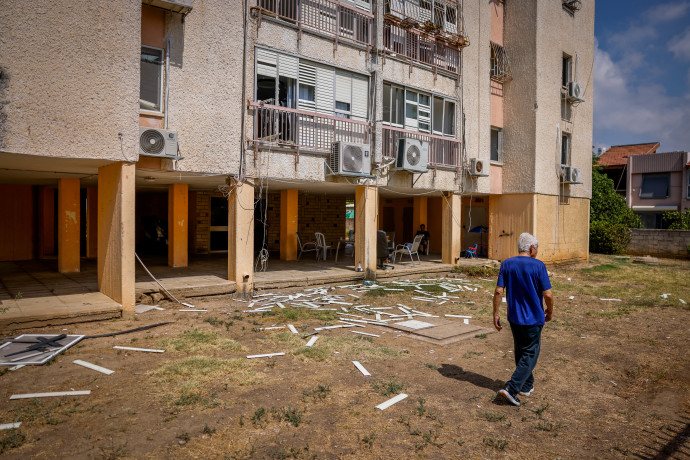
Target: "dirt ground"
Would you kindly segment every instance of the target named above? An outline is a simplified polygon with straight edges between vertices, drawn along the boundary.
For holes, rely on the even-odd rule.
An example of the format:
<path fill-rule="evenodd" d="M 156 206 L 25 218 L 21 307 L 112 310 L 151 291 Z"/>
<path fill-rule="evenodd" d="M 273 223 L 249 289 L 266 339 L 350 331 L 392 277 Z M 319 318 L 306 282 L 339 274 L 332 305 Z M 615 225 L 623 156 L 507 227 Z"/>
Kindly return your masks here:
<path fill-rule="evenodd" d="M 287 307 L 269 314 L 243 313 L 248 305 L 226 296 L 190 299 L 191 303 L 209 312 L 179 312 L 179 305 L 163 303 L 167 311 L 151 311 L 129 319 L 23 331 L 29 333 L 103 334 L 170 320 L 174 323 L 139 332 L 82 341 L 47 364 L 0 372 L 0 424 L 21 421 L 20 429 L 0 431 L 0 453 L 3 458 L 214 458 L 229 459 L 346 458 L 690 458 L 690 361 L 688 357 L 690 324 L 690 261 L 663 260 L 660 266 L 631 264 L 631 259 L 594 256 L 588 266 L 551 269 L 555 304 L 554 320 L 544 327 L 541 356 L 535 372 L 535 392 L 518 409 L 494 398 L 513 370 L 512 338 L 508 328 L 443 346 L 411 338 L 392 329 L 373 325 L 358 330 L 381 337 L 356 336 L 347 328 L 323 330 L 311 349 L 304 346 L 314 327 L 339 324 L 335 313 Z M 365 294 L 338 287 L 328 294 L 361 296 L 357 301 L 377 308 L 402 304 L 436 315 L 453 314 L 473 316 L 469 323 L 491 328 L 491 298 L 495 273 L 459 274 L 479 289 L 456 294 L 463 303 L 435 304 L 414 300 L 411 290 Z M 12 394 L 73 390 L 92 390 L 89 396 L 10 400 Z M 116 371 L 110 376 L 71 363 L 78 358 Z M 113 345 L 165 349 L 165 353 L 148 353 L 113 349 Z M 402 392 L 408 398 L 380 412 L 375 406 Z M 284 352 L 285 356 L 247 360 L 249 354 Z M 292 323 L 301 333 L 294 335 L 286 329 L 258 330 Z M 373 375 L 366 377 L 352 365 L 356 359 Z"/>

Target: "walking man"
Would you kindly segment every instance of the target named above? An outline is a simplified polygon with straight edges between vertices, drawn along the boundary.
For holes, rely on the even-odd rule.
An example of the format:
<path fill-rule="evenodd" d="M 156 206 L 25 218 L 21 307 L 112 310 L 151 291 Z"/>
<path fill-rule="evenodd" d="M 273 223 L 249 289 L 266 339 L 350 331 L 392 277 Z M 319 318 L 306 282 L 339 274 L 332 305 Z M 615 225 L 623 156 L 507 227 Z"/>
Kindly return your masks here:
<path fill-rule="evenodd" d="M 499 310 L 505 287 L 508 307 L 507 316 L 513 337 L 516 368 L 510 379 L 498 394 L 517 407 L 521 404 L 517 395 L 530 396 L 534 389 L 534 380 L 532 372 L 536 365 L 540 350 L 542 328 L 545 323 L 551 320 L 553 312 L 553 297 L 546 267 L 542 261 L 536 259 L 538 248 L 538 239 L 529 233 L 522 233 L 518 240 L 518 256 L 504 260 L 501 266 L 493 301 L 494 327 L 500 332 L 502 328 L 499 318 Z M 543 307 L 543 300 L 546 304 L 546 311 Z"/>

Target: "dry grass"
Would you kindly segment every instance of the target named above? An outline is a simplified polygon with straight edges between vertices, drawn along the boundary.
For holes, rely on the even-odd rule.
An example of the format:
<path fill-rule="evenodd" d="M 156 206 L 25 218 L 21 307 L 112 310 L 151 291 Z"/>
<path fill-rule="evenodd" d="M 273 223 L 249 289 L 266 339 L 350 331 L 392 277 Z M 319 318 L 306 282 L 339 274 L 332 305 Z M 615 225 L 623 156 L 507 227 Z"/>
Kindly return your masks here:
<path fill-rule="evenodd" d="M 175 338 L 165 338 L 158 341 L 156 345 L 167 350 L 171 349 L 178 352 L 187 354 L 219 349 L 227 351 L 244 351 L 245 347 L 234 340 L 220 337 L 218 334 L 212 331 L 207 331 L 196 327 L 186 330 Z"/>

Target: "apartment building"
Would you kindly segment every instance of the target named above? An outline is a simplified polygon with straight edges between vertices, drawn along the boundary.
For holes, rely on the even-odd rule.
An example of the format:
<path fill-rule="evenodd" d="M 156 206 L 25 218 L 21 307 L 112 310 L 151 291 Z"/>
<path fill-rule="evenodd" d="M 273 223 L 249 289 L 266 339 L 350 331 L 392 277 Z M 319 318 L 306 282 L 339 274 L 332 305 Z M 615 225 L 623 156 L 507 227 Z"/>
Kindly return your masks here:
<path fill-rule="evenodd" d="M 372 279 L 376 272 L 376 230 L 394 233 L 395 242 L 409 242 L 421 223 L 431 232 L 430 250 L 448 264 L 458 263 L 465 247 L 481 243 L 480 253 L 499 260 L 514 255 L 518 234 L 528 231 L 540 238 L 540 259 L 556 263 L 588 260 L 588 203 L 591 195 L 592 87 L 594 2 L 565 0 L 506 1 L 404 0 L 120 0 L 79 5 L 66 0 L 43 0 L 27 5 L 11 1 L 0 12 L 0 211 L 9 223 L 0 230 L 0 261 L 57 257 L 60 273 L 79 272 L 81 257 L 98 259 L 98 288 L 127 308 L 133 308 L 135 253 L 166 252 L 170 267 L 187 266 L 190 255 L 227 251 L 228 275 L 240 291 L 251 291 L 256 260 L 295 260 L 298 252 L 297 234 L 309 240 L 318 231 L 331 246 L 346 233 L 346 209 L 354 209 L 354 261 Z"/>

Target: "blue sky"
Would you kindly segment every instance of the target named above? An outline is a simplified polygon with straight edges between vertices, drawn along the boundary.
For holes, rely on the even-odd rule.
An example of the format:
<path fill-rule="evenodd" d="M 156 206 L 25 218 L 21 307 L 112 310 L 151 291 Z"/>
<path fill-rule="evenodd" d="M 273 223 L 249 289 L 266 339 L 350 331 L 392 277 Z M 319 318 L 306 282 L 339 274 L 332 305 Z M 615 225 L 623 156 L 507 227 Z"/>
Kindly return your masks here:
<path fill-rule="evenodd" d="M 593 142 L 596 147 L 658 141 L 662 144 L 659 151 L 690 150 L 690 1 L 614 0 L 597 0 L 595 21 L 594 106 L 594 125 Z"/>

